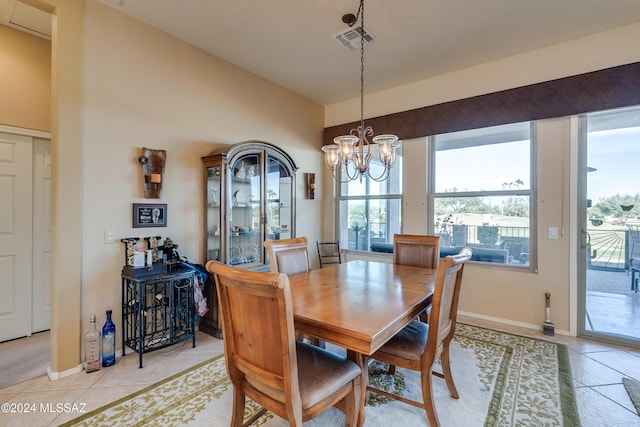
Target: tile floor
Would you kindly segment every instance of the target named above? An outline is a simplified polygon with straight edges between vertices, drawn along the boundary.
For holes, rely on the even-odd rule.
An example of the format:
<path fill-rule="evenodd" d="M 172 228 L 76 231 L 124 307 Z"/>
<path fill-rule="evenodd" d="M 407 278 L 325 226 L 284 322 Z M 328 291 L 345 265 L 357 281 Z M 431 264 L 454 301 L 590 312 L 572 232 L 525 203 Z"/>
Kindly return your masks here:
<path fill-rule="evenodd" d="M 89 374 L 82 372 L 53 382 L 44 376 L 0 390 L 0 403 L 13 403 L 27 407 L 35 408 L 35 412 L 18 414 L 0 412 L 0 425 L 4 427 L 13 426 L 55 426 L 79 415 L 65 410 L 80 409 L 80 404 L 86 404 L 83 410 L 88 411 L 125 396 L 186 368 L 223 352 L 223 342 L 198 332 L 196 348 L 192 348 L 190 340 L 143 356 L 144 369 L 138 369 L 138 356 L 134 353 L 128 353 L 126 357 L 120 358 L 115 366 Z M 640 350 L 604 344 L 595 341 L 558 335 L 551 337 L 545 336 L 540 332 L 469 318 L 461 318 L 466 322 L 530 336 L 534 336 L 566 344 L 569 348 L 577 400 L 583 426 L 640 426 L 640 420 L 622 384 L 622 377 L 626 376 L 640 380 Z M 54 411 L 56 403 L 68 403 L 69 407 L 62 407 L 60 412 Z"/>
<path fill-rule="evenodd" d="M 623 271 L 607 271 L 588 269 L 587 276 L 586 319 L 585 326 L 586 330 L 603 333 L 616 334 L 633 339 L 640 339 L 640 293 L 633 292 L 630 288 L 630 275 Z"/>

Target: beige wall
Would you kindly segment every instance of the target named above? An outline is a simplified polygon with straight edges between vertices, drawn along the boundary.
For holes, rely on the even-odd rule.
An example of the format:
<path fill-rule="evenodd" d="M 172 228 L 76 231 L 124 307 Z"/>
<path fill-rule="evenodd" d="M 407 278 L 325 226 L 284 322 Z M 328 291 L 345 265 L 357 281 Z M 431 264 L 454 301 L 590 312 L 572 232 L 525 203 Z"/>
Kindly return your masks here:
<path fill-rule="evenodd" d="M 323 126 L 323 107 L 137 21 L 94 0 L 27 0 L 33 5 L 54 13 L 53 66 L 50 72 L 53 83 L 52 142 L 54 161 L 54 243 L 52 341 L 50 374 L 53 378 L 75 372 L 82 359 L 82 334 L 88 327 L 88 315 L 95 312 L 103 322 L 105 310 L 112 309 L 120 333 L 120 272 L 123 264 L 124 252 L 122 243 L 104 244 L 104 229 L 109 228 L 116 238 L 155 235 L 169 236 L 177 243 L 181 254 L 196 262 L 203 262 L 203 180 L 200 157 L 223 144 L 232 144 L 248 140 L 259 140 L 276 144 L 288 152 L 299 167 L 299 178 L 303 172 L 322 173 L 322 158 L 316 147 L 320 146 Z M 160 199 L 144 199 L 138 155 L 142 146 L 167 150 L 166 174 Z M 299 179 L 297 187 L 298 205 L 297 233 L 314 241 L 320 238 L 322 197 L 319 193 L 314 200 L 304 199 L 303 179 Z M 131 204 L 138 202 L 168 203 L 168 227 L 161 229 L 133 229 L 131 225 Z"/>
<path fill-rule="evenodd" d="M 15 127 L 49 132 L 51 128 L 51 43 L 52 42 L 0 24 L 0 124 Z"/>
<path fill-rule="evenodd" d="M 179 253 L 196 262 L 204 262 L 203 212 L 203 172 L 200 158 L 223 144 L 232 144 L 247 140 L 260 140 L 275 144 L 287 151 L 299 167 L 297 185 L 298 212 L 297 233 L 313 242 L 320 238 L 322 196 L 312 200 L 304 199 L 303 172 L 322 173 L 322 158 L 318 148 L 323 130 L 323 107 L 204 52 L 121 13 L 95 0 L 86 1 L 84 49 L 82 228 L 82 328 L 87 329 L 89 313 L 96 313 L 103 322 L 105 309 L 113 309 L 117 327 L 121 316 L 120 273 L 124 260 L 124 248 L 120 237 L 168 236 L 179 245 Z M 168 151 L 161 199 L 143 199 L 142 168 L 137 161 L 142 146 Z M 168 228 L 132 228 L 132 203 L 156 202 L 168 204 Z M 115 244 L 104 244 L 104 228 L 111 229 L 118 240 Z"/>
<path fill-rule="evenodd" d="M 532 273 L 470 264 L 465 271 L 465 280 L 461 294 L 460 309 L 467 314 L 538 328 L 544 320 L 544 292 L 552 292 L 553 321 L 559 332 L 575 331 L 576 294 L 575 271 L 577 228 L 575 221 L 571 223 L 570 212 L 576 205 L 575 177 L 569 175 L 576 154 L 574 149 L 576 135 L 572 133 L 572 118 L 566 117 L 537 122 L 537 158 L 538 272 Z M 373 117 L 549 80 L 640 61 L 640 50 L 628 41 L 640 39 L 640 23 L 616 29 L 450 73 L 366 96 L 367 112 Z M 403 213 L 404 233 L 427 233 L 426 214 L 428 210 L 425 181 L 421 179 L 426 163 L 425 138 L 405 141 L 403 148 L 406 163 L 405 194 Z M 328 106 L 325 110 L 325 125 L 329 126 L 357 120 L 359 98 Z M 548 227 L 559 227 L 565 231 L 558 240 L 548 240 Z M 335 207 L 326 206 L 324 224 L 331 223 Z M 330 178 L 325 176 L 324 188 L 331 193 Z M 377 255 L 376 259 L 390 260 L 389 256 Z M 419 176 L 411 171 L 420 170 Z"/>

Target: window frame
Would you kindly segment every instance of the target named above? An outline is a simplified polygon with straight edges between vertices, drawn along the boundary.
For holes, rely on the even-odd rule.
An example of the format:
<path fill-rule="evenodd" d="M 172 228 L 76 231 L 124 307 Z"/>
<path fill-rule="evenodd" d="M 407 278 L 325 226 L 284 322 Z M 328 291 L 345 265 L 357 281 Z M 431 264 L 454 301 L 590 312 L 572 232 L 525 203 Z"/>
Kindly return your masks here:
<path fill-rule="evenodd" d="M 366 194 L 360 194 L 351 196 L 343 194 L 343 184 L 349 185 L 341 179 L 343 171 L 341 168 L 335 180 L 335 185 L 337 186 L 336 195 L 335 217 L 336 219 L 336 239 L 340 240 L 341 229 L 348 228 L 349 218 L 346 218 L 347 224 L 342 224 L 342 211 L 343 202 L 356 201 L 364 201 L 367 205 L 367 211 L 369 201 L 378 201 L 397 200 L 399 205 L 400 212 L 397 225 L 398 232 L 402 233 L 402 228 L 404 212 L 403 204 L 404 198 L 404 151 L 403 149 L 404 141 L 400 141 L 401 144 L 394 169 L 399 168 L 400 174 L 399 193 L 374 195 L 369 194 L 370 185 L 373 180 L 369 179 L 366 189 Z M 375 252 L 371 250 L 370 240 L 370 228 L 371 224 L 370 217 L 368 217 L 366 230 L 368 234 L 367 241 L 368 242 L 366 250 L 350 248 L 348 241 L 341 243 L 341 248 L 344 252 L 370 255 L 377 256 L 387 256 L 390 254 L 383 252 Z M 391 241 L 388 230 L 385 239 Z M 387 224 L 390 218 L 387 214 Z M 387 226 L 387 230 L 391 228 Z"/>
<path fill-rule="evenodd" d="M 530 166 L 529 175 L 530 189 L 513 189 L 455 192 L 436 192 L 436 140 L 437 134 L 427 137 L 428 166 L 427 175 L 428 182 L 427 191 L 428 208 L 427 213 L 427 229 L 429 234 L 435 234 L 435 200 L 439 198 L 486 197 L 505 196 L 529 196 L 529 265 L 510 264 L 476 261 L 469 261 L 475 264 L 496 268 L 503 268 L 512 271 L 524 271 L 538 273 L 537 216 L 537 122 L 532 119 L 529 123 L 529 162 Z M 487 129 L 500 126 L 487 126 Z"/>

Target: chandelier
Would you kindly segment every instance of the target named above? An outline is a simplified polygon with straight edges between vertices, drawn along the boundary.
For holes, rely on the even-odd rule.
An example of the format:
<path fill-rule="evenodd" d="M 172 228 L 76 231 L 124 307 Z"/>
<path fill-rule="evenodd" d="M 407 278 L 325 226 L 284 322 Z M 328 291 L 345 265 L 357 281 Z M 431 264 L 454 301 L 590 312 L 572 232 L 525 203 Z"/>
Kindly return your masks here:
<path fill-rule="evenodd" d="M 343 15 L 342 20 L 351 27 L 360 19 L 360 28 L 356 30 L 360 33 L 360 123 L 358 127 L 350 130 L 350 134 L 336 137 L 333 144 L 322 146 L 327 167 L 331 170 L 335 179 L 345 183 L 359 178 L 361 181 L 364 175 L 378 182 L 386 180 L 390 175 L 390 170 L 394 167 L 396 160 L 396 151 L 400 144 L 396 135 L 387 134 L 375 136 L 371 139 L 375 145 L 370 142 L 368 137 L 375 135 L 371 126 L 365 126 L 364 119 L 364 46 L 365 42 L 364 7 L 364 0 L 360 0 L 360 5 L 356 16 L 349 14 Z M 384 168 L 380 174 L 373 176 L 371 170 L 372 150 L 377 146 L 379 161 Z M 341 169 L 342 173 L 338 173 Z"/>

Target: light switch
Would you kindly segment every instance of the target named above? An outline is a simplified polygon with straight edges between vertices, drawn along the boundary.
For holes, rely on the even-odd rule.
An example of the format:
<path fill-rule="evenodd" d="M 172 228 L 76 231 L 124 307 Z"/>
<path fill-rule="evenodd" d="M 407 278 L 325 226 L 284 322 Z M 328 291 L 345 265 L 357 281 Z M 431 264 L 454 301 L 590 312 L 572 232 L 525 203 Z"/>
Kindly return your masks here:
<path fill-rule="evenodd" d="M 549 227 L 548 231 L 549 239 L 554 240 L 559 238 L 559 231 L 558 227 Z"/>
<path fill-rule="evenodd" d="M 115 242 L 115 239 L 113 231 L 109 228 L 105 228 L 104 231 L 104 243 L 106 244 L 110 244 Z"/>

